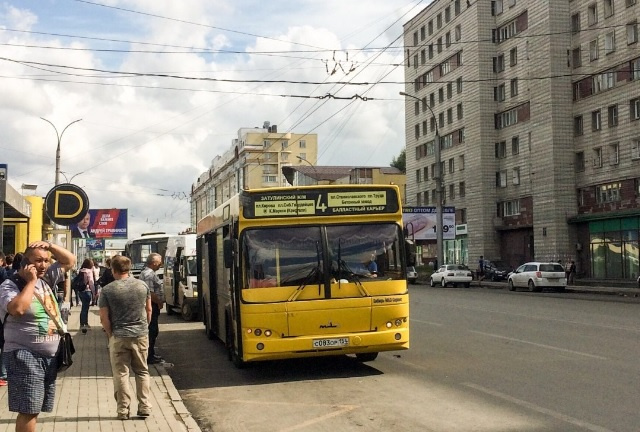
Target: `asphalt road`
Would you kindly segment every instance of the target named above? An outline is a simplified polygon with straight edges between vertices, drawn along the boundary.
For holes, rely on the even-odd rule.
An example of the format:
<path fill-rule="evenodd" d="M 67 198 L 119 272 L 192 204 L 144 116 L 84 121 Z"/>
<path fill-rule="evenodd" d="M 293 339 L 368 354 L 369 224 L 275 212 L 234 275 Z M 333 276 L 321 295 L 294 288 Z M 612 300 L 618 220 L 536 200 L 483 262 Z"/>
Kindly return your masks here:
<path fill-rule="evenodd" d="M 228 360 L 222 343 L 207 340 L 201 322 L 186 323 L 178 317 L 161 315 L 161 332 L 157 343 L 164 357 L 174 365 L 169 372 L 186 405 L 204 431 L 430 431 L 600 431 L 637 432 L 640 428 L 640 299 L 586 294 L 512 292 L 497 289 L 431 288 L 425 285 L 411 285 L 411 350 L 381 354 L 376 361 L 362 365 L 349 356 L 261 363 L 244 370 L 236 370 Z"/>

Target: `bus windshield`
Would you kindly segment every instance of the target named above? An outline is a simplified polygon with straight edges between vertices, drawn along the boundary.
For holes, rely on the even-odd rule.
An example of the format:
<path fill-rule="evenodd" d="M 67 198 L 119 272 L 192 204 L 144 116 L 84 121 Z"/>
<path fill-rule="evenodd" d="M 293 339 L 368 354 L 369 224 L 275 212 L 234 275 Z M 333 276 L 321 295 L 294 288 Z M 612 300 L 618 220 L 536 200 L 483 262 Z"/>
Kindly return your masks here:
<path fill-rule="evenodd" d="M 131 259 L 133 269 L 141 269 L 144 265 L 148 256 L 152 253 L 159 253 L 163 258 L 167 248 L 167 237 L 163 238 L 138 240 L 130 242 L 126 247 L 127 256 Z"/>
<path fill-rule="evenodd" d="M 399 226 L 392 223 L 381 224 L 283 227 L 245 230 L 243 246 L 244 276 L 243 288 L 261 288 L 305 285 L 339 281 L 353 281 L 353 278 L 364 281 L 400 280 L 404 278 L 400 253 L 401 233 Z M 322 245 L 326 235 L 328 250 Z M 329 265 L 325 266 L 325 259 L 330 260 Z"/>

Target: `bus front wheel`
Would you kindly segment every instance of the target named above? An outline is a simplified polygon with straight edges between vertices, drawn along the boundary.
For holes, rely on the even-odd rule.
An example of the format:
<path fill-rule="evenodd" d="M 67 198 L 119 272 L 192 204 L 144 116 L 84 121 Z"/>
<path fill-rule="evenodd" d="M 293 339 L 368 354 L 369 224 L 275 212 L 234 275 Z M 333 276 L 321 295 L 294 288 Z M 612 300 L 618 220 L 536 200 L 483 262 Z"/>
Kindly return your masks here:
<path fill-rule="evenodd" d="M 368 362 L 373 361 L 377 358 L 378 354 L 377 352 L 372 352 L 374 353 L 357 353 L 356 355 L 356 359 L 360 362 Z"/>
<path fill-rule="evenodd" d="M 233 363 L 235 367 L 239 369 L 243 369 L 246 365 L 246 364 L 241 358 L 235 349 L 234 344 L 234 337 L 233 332 L 231 326 L 229 322 L 227 322 L 226 339 L 226 344 L 228 359 Z"/>

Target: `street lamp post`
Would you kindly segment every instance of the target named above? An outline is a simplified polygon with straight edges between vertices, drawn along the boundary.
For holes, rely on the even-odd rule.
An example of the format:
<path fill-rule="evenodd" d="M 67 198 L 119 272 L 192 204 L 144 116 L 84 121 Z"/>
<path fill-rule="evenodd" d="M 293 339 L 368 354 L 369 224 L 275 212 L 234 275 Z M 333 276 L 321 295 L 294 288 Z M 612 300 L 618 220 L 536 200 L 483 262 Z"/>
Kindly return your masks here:
<path fill-rule="evenodd" d="M 62 131 L 62 133 L 58 134 L 58 130 L 52 122 L 44 118 L 40 117 L 43 120 L 49 123 L 54 129 L 56 133 L 57 137 L 56 160 L 55 183 L 56 187 L 59 184 L 60 174 L 61 145 L 61 140 L 63 135 L 67 128 L 73 124 L 78 122 L 83 119 L 78 119 L 68 124 Z"/>
<path fill-rule="evenodd" d="M 439 133 L 437 119 L 432 109 L 429 104 L 422 104 L 430 110 L 435 127 L 434 149 L 435 161 L 435 168 L 434 179 L 436 183 L 436 257 L 438 266 L 444 264 L 443 239 L 443 222 L 442 191 L 441 146 Z M 421 99 L 415 96 L 401 91 L 399 94 L 406 97 L 412 98 L 422 103 Z"/>
<path fill-rule="evenodd" d="M 305 162 L 311 166 L 313 170 L 317 177 L 317 175 L 318 173 L 315 166 L 309 161 L 305 158 L 302 157 L 298 155 L 296 155 L 296 158 L 300 160 Z M 318 179 L 316 178 L 316 184 L 318 184 Z"/>

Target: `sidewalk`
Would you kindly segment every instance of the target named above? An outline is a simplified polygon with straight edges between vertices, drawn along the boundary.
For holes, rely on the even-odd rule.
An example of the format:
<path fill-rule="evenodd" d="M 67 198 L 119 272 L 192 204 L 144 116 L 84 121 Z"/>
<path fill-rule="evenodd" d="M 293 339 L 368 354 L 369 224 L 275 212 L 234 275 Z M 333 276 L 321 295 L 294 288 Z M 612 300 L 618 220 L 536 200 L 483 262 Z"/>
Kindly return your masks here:
<path fill-rule="evenodd" d="M 113 397 L 113 385 L 107 347 L 107 339 L 99 323 L 98 307 L 92 306 L 89 313 L 89 323 L 92 328 L 85 336 L 79 330 L 79 321 L 80 307 L 73 307 L 68 326 L 73 338 L 75 348 L 74 363 L 72 367 L 58 376 L 54 412 L 39 414 L 37 432 L 70 432 L 77 431 L 90 432 L 99 431 L 110 432 L 129 431 L 142 432 L 146 431 L 161 432 L 200 432 L 200 429 L 186 408 L 164 367 L 160 365 L 150 365 L 151 383 L 151 401 L 153 408 L 151 416 L 145 419 L 133 417 L 129 420 L 121 421 L 116 419 L 116 403 Z M 8 411 L 7 387 L 0 387 L 0 432 L 14 432 L 16 414 Z M 132 414 L 136 412 L 137 405 L 134 397 L 131 409 Z M 132 375 L 131 388 L 135 392 L 135 383 Z"/>

